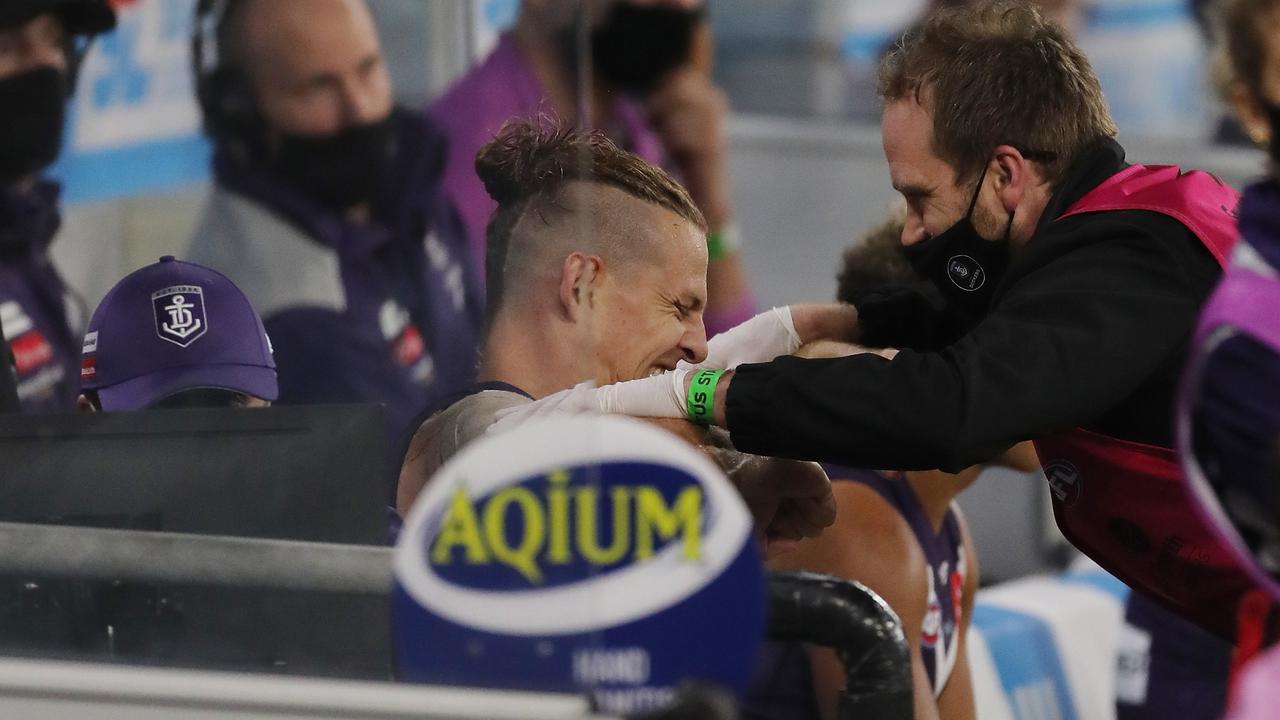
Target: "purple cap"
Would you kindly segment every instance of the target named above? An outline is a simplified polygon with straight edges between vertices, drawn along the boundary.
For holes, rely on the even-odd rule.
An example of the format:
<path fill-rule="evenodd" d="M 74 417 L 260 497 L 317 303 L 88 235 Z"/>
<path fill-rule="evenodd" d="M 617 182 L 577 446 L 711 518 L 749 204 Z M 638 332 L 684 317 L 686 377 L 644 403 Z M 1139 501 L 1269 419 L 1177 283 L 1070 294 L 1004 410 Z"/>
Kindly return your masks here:
<path fill-rule="evenodd" d="M 278 398 L 277 376 L 270 344 L 259 315 L 242 292 L 227 277 L 211 269 L 165 256 L 159 262 L 131 273 L 110 290 L 95 311 L 84 340 L 81 370 L 81 389 L 97 391 L 103 411 L 123 411 L 143 409 L 175 393 L 195 389 L 225 389 L 267 400 Z"/>

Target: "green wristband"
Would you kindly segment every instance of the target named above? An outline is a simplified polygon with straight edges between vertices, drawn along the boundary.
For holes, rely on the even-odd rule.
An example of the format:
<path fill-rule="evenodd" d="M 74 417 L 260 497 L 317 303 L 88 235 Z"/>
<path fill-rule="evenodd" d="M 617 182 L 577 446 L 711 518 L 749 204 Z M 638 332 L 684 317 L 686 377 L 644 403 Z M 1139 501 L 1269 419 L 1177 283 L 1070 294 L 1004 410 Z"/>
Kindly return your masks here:
<path fill-rule="evenodd" d="M 731 225 L 724 228 L 709 232 L 707 236 L 708 258 L 711 262 L 717 261 L 734 254 L 738 251 L 741 245 L 741 235 L 736 226 Z"/>
<path fill-rule="evenodd" d="M 689 420 L 697 424 L 712 425 L 715 417 L 713 412 L 716 387 L 725 370 L 719 369 L 704 369 L 695 371 L 688 391 L 686 412 Z"/>

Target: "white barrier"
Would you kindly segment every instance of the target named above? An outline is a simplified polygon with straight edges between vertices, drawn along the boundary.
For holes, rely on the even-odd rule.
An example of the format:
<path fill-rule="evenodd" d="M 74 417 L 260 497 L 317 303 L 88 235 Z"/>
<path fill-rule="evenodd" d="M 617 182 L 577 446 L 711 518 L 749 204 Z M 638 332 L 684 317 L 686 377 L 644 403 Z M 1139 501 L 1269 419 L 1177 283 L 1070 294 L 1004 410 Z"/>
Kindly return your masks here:
<path fill-rule="evenodd" d="M 90 664 L 0 659 L 0 717 L 51 720 L 257 720 L 312 718 L 346 720 L 606 720 L 605 716 L 592 714 L 582 697 L 309 678 L 296 678 Z"/>
<path fill-rule="evenodd" d="M 1128 588 L 1095 566 L 1077 569 L 1058 577 L 1040 576 L 1006 583 L 983 590 L 978 594 L 968 646 L 978 716 L 984 720 L 1113 720 L 1116 651 Z"/>

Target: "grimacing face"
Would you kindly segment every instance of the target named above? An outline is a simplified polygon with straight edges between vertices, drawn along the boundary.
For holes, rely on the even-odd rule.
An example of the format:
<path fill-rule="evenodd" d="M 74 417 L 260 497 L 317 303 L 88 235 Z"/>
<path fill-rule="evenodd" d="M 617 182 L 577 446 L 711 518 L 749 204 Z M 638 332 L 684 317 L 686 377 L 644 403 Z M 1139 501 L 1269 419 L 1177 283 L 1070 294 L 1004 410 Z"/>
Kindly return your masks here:
<path fill-rule="evenodd" d="M 333 135 L 347 128 L 382 120 L 390 114 L 393 102 L 390 80 L 371 13 L 362 0 L 259 0 L 252 8 L 252 20 L 247 29 L 246 58 L 259 108 L 269 127 L 279 132 L 311 136 Z"/>
<path fill-rule="evenodd" d="M 628 262 L 606 271 L 597 295 L 599 308 L 594 318 L 596 343 L 597 382 L 602 384 L 641 378 L 660 371 L 674 369 L 679 361 L 699 362 L 706 357 L 707 343 L 703 317 L 707 294 L 706 286 L 707 256 L 705 234 L 692 223 L 664 208 L 636 200 L 648 222 L 632 225 L 660 236 L 647 242 L 657 256 Z"/>

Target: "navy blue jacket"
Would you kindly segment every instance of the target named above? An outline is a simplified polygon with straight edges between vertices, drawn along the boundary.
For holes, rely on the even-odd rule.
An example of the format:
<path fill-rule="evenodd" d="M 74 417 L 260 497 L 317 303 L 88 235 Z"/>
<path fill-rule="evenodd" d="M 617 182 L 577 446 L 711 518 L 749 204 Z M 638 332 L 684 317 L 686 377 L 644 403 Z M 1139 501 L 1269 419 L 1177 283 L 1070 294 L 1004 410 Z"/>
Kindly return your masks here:
<path fill-rule="evenodd" d="M 51 263 L 48 250 L 61 221 L 58 210 L 59 185 L 48 181 L 38 181 L 33 187 L 23 192 L 0 188 L 0 322 L 16 368 L 16 390 L 24 413 L 68 412 L 74 409 L 78 385 L 79 339 L 69 326 L 67 314 L 68 294 L 64 282 Z M 9 355 L 6 351 L 0 360 L 7 380 L 9 373 Z"/>
<path fill-rule="evenodd" d="M 467 265 L 465 239 L 456 215 L 438 189 L 444 158 L 443 138 L 421 115 L 397 110 L 397 157 L 394 169 L 373 203 L 371 223 L 359 227 L 320 207 L 265 168 L 245 165 L 223 151 L 214 156 L 217 188 L 191 251 L 191 260 L 222 270 L 244 290 L 261 314 L 275 351 L 282 404 L 374 402 L 386 405 L 392 448 L 421 409 L 467 387 L 473 380 L 482 299 Z"/>

